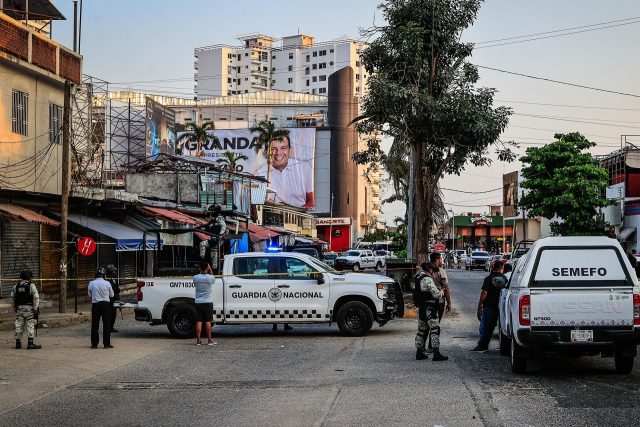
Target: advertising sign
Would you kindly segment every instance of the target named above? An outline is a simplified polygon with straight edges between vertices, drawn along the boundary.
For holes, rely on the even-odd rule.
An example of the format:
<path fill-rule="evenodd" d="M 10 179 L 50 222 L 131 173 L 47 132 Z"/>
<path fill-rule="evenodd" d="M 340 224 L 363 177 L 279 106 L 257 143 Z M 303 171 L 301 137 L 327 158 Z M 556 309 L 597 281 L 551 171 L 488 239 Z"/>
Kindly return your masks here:
<path fill-rule="evenodd" d="M 90 237 L 81 237 L 77 243 L 77 249 L 81 256 L 90 256 L 95 252 L 96 248 L 96 244 L 94 240 Z"/>
<path fill-rule="evenodd" d="M 268 189 L 275 192 L 275 201 L 297 207 L 308 209 L 315 209 L 314 187 L 315 128 L 290 128 L 289 138 L 282 141 L 273 141 L 270 147 L 256 151 L 257 134 L 246 129 L 214 130 L 209 132 L 212 136 L 211 140 L 201 148 L 205 159 L 216 161 L 222 167 L 228 167 L 230 159 L 225 153 L 231 153 L 235 154 L 236 171 L 248 173 L 269 179 Z M 196 156 L 197 143 L 192 141 L 186 141 L 182 152 L 182 156 Z M 213 147 L 213 135 L 217 138 L 222 147 L 221 151 Z M 180 132 L 178 138 L 184 133 Z"/>
<path fill-rule="evenodd" d="M 171 109 L 147 97 L 146 100 L 146 154 L 148 158 L 155 158 L 157 154 L 162 153 L 174 155 L 175 153 L 176 136 L 175 123 L 175 112 Z"/>
<path fill-rule="evenodd" d="M 347 217 L 343 217 L 345 218 L 317 218 L 316 221 L 316 225 L 318 226 L 333 225 L 350 225 L 351 223 L 351 218 Z"/>

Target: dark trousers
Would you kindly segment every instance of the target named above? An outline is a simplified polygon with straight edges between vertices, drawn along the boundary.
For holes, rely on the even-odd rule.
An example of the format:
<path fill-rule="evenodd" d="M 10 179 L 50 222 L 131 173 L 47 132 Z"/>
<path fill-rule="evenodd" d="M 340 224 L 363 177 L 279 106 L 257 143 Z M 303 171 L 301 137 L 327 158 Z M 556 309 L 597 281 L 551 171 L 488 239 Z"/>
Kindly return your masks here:
<path fill-rule="evenodd" d="M 111 322 L 111 309 L 110 302 L 106 301 L 103 301 L 92 304 L 91 342 L 92 347 L 98 346 L 99 342 L 99 326 L 100 320 L 102 317 L 103 331 L 103 344 L 105 347 L 110 346 Z"/>
<path fill-rule="evenodd" d="M 118 308 L 114 307 L 114 303 L 118 300 L 111 300 L 110 303 L 110 307 L 111 319 L 110 323 L 111 329 L 112 331 L 114 328 L 115 323 L 116 319 L 117 309 Z"/>
<path fill-rule="evenodd" d="M 487 348 L 489 344 L 492 337 L 494 331 L 496 327 L 499 316 L 499 311 L 498 307 L 483 307 L 479 330 L 480 336 L 478 343 L 477 342 L 478 347 Z"/>

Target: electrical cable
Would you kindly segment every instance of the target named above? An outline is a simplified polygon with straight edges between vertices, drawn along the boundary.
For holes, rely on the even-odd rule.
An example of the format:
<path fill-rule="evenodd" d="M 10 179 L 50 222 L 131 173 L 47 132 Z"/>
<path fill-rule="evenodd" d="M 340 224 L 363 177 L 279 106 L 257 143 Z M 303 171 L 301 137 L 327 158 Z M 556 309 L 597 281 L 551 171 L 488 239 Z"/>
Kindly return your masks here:
<path fill-rule="evenodd" d="M 463 193 L 470 194 L 481 194 L 493 192 L 500 190 L 501 192 L 504 188 L 500 187 L 490 190 L 482 191 L 469 191 L 459 190 L 447 188 L 442 187 L 441 190 L 445 190 L 450 191 Z"/>

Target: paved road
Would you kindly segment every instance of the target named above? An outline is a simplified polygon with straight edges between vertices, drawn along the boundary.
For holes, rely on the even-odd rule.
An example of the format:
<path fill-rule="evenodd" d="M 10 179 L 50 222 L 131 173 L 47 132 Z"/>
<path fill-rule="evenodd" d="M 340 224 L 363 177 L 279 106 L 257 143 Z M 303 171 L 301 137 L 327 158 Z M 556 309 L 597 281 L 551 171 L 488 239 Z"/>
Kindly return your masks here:
<path fill-rule="evenodd" d="M 479 354 L 469 352 L 477 338 L 477 322 L 474 315 L 480 283 L 485 272 L 450 271 L 455 314 L 443 323 L 443 349 L 451 358 L 449 362 L 414 361 L 415 320 L 399 320 L 374 330 L 364 338 L 341 338 L 335 326 L 300 326 L 290 333 L 273 335 L 268 326 L 219 327 L 216 331 L 218 346 L 197 348 L 190 342 L 170 339 L 165 327 L 151 327 L 129 320 L 119 321 L 121 333 L 114 337 L 114 350 L 89 350 L 88 324 L 42 331 L 40 339 L 45 348 L 39 352 L 10 349 L 12 338 L 8 333 L 0 333 L 0 425 L 193 425 L 378 425 L 382 424 L 464 426 L 536 425 L 541 426 L 636 425 L 640 414 L 640 371 L 637 366 L 631 376 L 616 375 L 612 360 L 592 357 L 575 360 L 551 357 L 533 364 L 529 375 L 512 376 L 507 359 L 498 355 L 495 341 L 490 352 Z"/>

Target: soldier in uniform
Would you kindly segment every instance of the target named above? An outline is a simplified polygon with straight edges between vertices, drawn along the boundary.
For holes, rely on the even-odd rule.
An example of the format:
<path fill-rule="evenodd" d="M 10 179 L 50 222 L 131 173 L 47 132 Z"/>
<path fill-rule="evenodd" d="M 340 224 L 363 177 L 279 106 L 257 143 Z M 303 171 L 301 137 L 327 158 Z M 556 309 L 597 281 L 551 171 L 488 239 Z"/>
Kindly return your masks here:
<path fill-rule="evenodd" d="M 32 272 L 29 270 L 23 270 L 20 274 L 20 282 L 15 285 L 11 293 L 11 298 L 16 314 L 15 327 L 16 349 L 22 348 L 21 339 L 26 325 L 28 340 L 27 349 L 40 349 L 41 347 L 33 342 L 35 333 L 35 329 L 39 307 L 39 295 L 36 287 L 32 280 Z"/>
<path fill-rule="evenodd" d="M 114 304 L 120 300 L 120 291 L 118 273 L 117 266 L 110 264 L 106 266 L 107 280 L 110 284 L 114 294 L 114 296 L 110 298 L 111 318 L 111 332 L 114 333 L 120 332 L 114 327 L 115 324 L 117 309 Z"/>
<path fill-rule="evenodd" d="M 440 329 L 438 317 L 438 310 L 439 300 L 444 296 L 444 292 L 438 287 L 435 277 L 438 267 L 432 263 L 423 263 L 421 267 L 423 271 L 414 277 L 415 282 L 414 300 L 418 309 L 418 329 L 415 340 L 416 352 L 416 360 L 424 360 L 428 358 L 425 348 L 426 341 L 431 335 L 431 343 L 433 350 L 433 361 L 445 361 L 449 358 L 440 353 Z"/>

